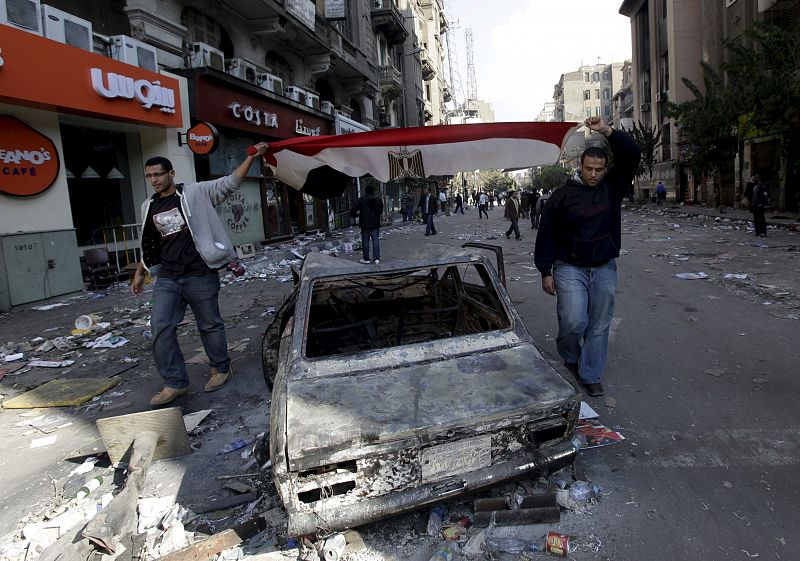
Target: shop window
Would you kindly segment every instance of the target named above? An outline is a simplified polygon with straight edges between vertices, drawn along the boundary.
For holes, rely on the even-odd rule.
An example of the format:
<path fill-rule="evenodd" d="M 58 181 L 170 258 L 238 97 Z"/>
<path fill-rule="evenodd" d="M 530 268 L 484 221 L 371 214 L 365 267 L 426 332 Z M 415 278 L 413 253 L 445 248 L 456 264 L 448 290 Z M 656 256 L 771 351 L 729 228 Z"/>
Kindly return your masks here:
<path fill-rule="evenodd" d="M 104 233 L 109 239 L 113 237 L 112 227 L 138 223 L 138 208 L 142 201 L 133 199 L 130 166 L 128 160 L 127 141 L 124 133 L 80 127 L 62 124 L 61 129 L 65 166 L 68 171 L 68 189 L 72 218 L 79 247 L 104 243 Z M 124 243 L 133 240 L 123 239 L 122 231 L 116 231 L 117 238 Z"/>

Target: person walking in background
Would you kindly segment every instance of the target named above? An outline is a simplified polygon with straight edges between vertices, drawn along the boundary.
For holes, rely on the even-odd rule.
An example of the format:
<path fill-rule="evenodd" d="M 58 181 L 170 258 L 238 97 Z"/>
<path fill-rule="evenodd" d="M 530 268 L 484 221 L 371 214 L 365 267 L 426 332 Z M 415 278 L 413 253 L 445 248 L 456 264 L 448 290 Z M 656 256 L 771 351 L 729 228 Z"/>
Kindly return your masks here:
<path fill-rule="evenodd" d="M 616 259 L 619 255 L 621 243 L 621 208 L 623 199 L 639 165 L 641 151 L 630 135 L 612 128 L 599 117 L 588 117 L 584 123 L 589 129 L 605 136 L 613 154 L 613 166 L 609 171 L 609 158 L 605 148 L 590 146 L 582 153 L 579 171 L 551 196 L 544 210 L 535 246 L 534 261 L 542 276 L 542 288 L 547 294 L 556 295 L 558 324 L 557 349 L 565 364 L 590 396 L 601 396 L 604 392 L 601 380 L 608 352 L 608 335 L 614 311 L 617 276 Z"/>
<path fill-rule="evenodd" d="M 356 201 L 350 211 L 351 218 L 359 218 L 359 226 L 361 230 L 362 244 L 362 258 L 360 262 L 364 264 L 370 263 L 370 240 L 372 244 L 372 252 L 375 264 L 380 264 L 380 240 L 379 236 L 380 222 L 384 206 L 383 200 L 374 194 L 374 189 L 372 185 L 365 186 L 365 194 Z"/>
<path fill-rule="evenodd" d="M 771 202 L 770 194 L 765 184 L 761 181 L 760 176 L 756 174 L 752 178 L 753 185 L 752 196 L 750 203 L 751 210 L 753 214 L 753 219 L 756 236 L 767 237 L 767 231 L 765 213 L 766 208 Z"/>
<path fill-rule="evenodd" d="M 666 189 L 664 185 L 661 181 L 658 181 L 656 187 L 656 197 L 657 205 L 660 206 L 662 205 L 662 201 L 666 199 Z"/>
<path fill-rule="evenodd" d="M 407 190 L 404 190 L 400 197 L 400 209 L 402 217 L 402 221 L 405 222 L 411 219 L 408 213 L 408 203 L 409 195 Z"/>
<path fill-rule="evenodd" d="M 463 216 L 464 212 L 463 205 L 463 200 L 462 196 L 459 192 L 455 198 L 455 207 L 454 214 L 456 214 L 460 211 Z"/>
<path fill-rule="evenodd" d="M 439 207 L 442 213 L 445 213 L 447 209 L 447 197 L 445 193 L 444 189 L 440 189 L 438 197 L 439 199 Z"/>
<path fill-rule="evenodd" d="M 538 199 L 536 203 L 535 208 L 533 220 L 533 229 L 538 229 L 545 206 L 550 197 L 552 193 L 551 191 L 545 191 Z"/>
<path fill-rule="evenodd" d="M 152 347 L 155 365 L 164 382 L 163 389 L 149 400 L 152 406 L 162 406 L 187 393 L 189 382 L 183 355 L 178 342 L 177 325 L 183 320 L 187 306 L 192 309 L 203 346 L 210 363 L 211 377 L 204 387 L 206 392 L 216 391 L 226 383 L 232 372 L 224 324 L 219 308 L 218 297 L 220 286 L 218 270 L 238 257 L 215 208 L 237 190 L 255 160 L 266 152 L 267 144 L 255 145 L 256 153 L 247 156 L 231 175 L 210 181 L 182 184 L 174 183 L 175 173 L 171 161 L 163 157 L 153 157 L 145 162 L 145 178 L 156 192 L 141 205 L 142 232 L 141 237 L 142 254 L 131 284 L 133 295 L 143 294 L 145 272 L 158 277 L 154 285 L 151 317 Z"/>
<path fill-rule="evenodd" d="M 482 191 L 479 196 L 478 209 L 479 207 L 479 219 L 485 214 L 488 221 L 488 214 L 487 210 L 488 204 L 488 199 L 487 195 Z"/>
<path fill-rule="evenodd" d="M 426 224 L 425 236 L 433 235 L 437 234 L 434 223 L 434 217 L 437 211 L 439 199 L 435 194 L 433 194 L 430 187 L 426 187 L 418 205 Z"/>
<path fill-rule="evenodd" d="M 518 225 L 518 221 L 521 214 L 521 206 L 517 191 L 513 190 L 509 192 L 505 205 L 504 218 L 510 221 L 511 225 L 505 233 L 506 238 L 510 240 L 510 235 L 513 231 L 517 240 L 521 240 L 521 237 Z"/>
<path fill-rule="evenodd" d="M 410 189 L 406 189 L 406 204 L 405 211 L 407 215 L 409 221 L 415 221 L 415 212 L 416 206 L 414 203 L 414 195 Z"/>

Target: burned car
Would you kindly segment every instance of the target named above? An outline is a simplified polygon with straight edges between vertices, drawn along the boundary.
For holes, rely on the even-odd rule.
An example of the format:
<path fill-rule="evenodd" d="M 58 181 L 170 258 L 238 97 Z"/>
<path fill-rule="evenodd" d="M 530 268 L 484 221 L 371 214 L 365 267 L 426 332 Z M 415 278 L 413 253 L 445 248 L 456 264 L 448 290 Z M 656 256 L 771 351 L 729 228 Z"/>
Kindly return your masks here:
<path fill-rule="evenodd" d="M 363 265 L 313 252 L 307 256 L 293 290 L 266 331 L 262 348 L 265 378 L 272 389 L 270 448 L 274 481 L 289 516 L 289 535 L 327 533 L 405 512 L 523 475 L 547 472 L 572 462 L 577 449 L 570 443 L 580 406 L 579 392 L 565 370 L 556 370 L 538 351 L 505 290 L 501 248 L 468 244 L 474 247 L 424 246 L 420 258 L 375 265 Z M 496 253 L 497 269 L 486 255 L 486 249 Z"/>

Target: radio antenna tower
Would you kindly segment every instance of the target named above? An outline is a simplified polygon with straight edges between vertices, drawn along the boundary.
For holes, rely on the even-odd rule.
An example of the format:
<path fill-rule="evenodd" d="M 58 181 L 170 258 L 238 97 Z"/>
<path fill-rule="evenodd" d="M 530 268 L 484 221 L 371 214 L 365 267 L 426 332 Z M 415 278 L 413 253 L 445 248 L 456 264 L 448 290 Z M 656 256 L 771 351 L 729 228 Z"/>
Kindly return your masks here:
<path fill-rule="evenodd" d="M 477 101 L 477 90 L 473 50 L 473 33 L 471 28 L 465 28 L 466 53 L 467 63 L 467 85 L 466 98 L 464 106 L 467 110 L 472 109 L 472 102 Z"/>
<path fill-rule="evenodd" d="M 449 84 L 451 91 L 451 96 L 454 107 L 458 110 L 460 101 L 463 99 L 463 90 L 457 56 L 457 47 L 455 38 L 453 34 L 456 29 L 460 29 L 460 21 L 453 15 L 448 2 L 444 1 L 445 15 L 447 22 L 447 30 L 445 34 L 445 38 L 447 50 L 447 56 L 445 62 L 446 70 L 445 75 L 449 76 Z"/>

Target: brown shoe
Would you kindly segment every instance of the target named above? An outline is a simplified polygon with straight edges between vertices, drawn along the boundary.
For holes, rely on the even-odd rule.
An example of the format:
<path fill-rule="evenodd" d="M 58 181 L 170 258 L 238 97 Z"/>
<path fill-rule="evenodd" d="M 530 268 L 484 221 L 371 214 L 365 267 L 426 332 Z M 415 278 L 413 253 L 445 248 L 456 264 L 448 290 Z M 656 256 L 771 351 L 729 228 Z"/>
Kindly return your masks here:
<path fill-rule="evenodd" d="M 211 392 L 215 391 L 219 389 L 226 383 L 232 372 L 232 369 L 229 365 L 229 371 L 224 373 L 220 372 L 215 368 L 211 368 L 211 376 L 204 388 L 206 392 Z"/>
<path fill-rule="evenodd" d="M 151 406 L 162 406 L 168 404 L 178 397 L 185 395 L 189 388 L 183 388 L 179 389 L 165 386 L 160 392 L 152 397 L 150 401 Z"/>

